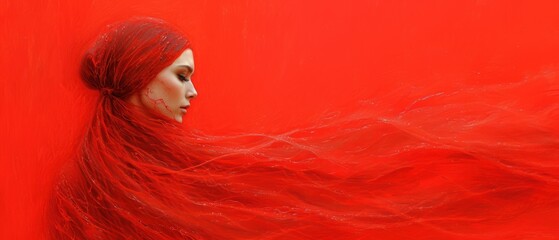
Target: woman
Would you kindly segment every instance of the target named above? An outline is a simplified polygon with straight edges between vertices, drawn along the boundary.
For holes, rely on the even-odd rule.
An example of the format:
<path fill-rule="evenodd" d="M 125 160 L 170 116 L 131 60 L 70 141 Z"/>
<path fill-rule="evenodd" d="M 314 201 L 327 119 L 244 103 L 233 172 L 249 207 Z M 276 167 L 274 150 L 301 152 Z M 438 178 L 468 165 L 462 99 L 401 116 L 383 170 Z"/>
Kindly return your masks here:
<path fill-rule="evenodd" d="M 186 161 L 190 157 L 180 150 L 186 151 L 189 147 L 172 140 L 181 136 L 178 123 L 197 94 L 190 80 L 194 67 L 192 52 L 187 41 L 182 35 L 162 21 L 150 18 L 137 18 L 111 26 L 84 55 L 80 70 L 81 78 L 88 87 L 99 90 L 101 94 L 94 116 L 82 143 L 74 166 L 69 166 L 55 190 L 52 209 L 48 221 L 54 220 L 51 230 L 53 239 L 94 239 L 145 238 L 179 236 L 185 230 L 178 225 L 175 230 L 166 229 L 162 232 L 159 228 L 172 227 L 175 220 L 154 220 L 163 209 L 163 200 L 153 196 L 167 196 L 171 189 L 165 189 L 165 184 L 178 184 L 171 181 L 158 183 L 167 172 L 180 169 L 197 163 L 193 161 Z"/>
<path fill-rule="evenodd" d="M 317 157 L 310 148 L 302 148 L 284 140 L 256 135 L 228 137 L 208 137 L 193 133 L 185 134 L 179 124 L 197 93 L 190 78 L 194 71 L 193 54 L 188 41 L 176 30 L 161 20 L 150 18 L 135 18 L 111 26 L 84 55 L 80 70 L 81 78 L 87 86 L 100 91 L 99 103 L 74 161 L 64 171 L 54 191 L 48 218 L 52 239 L 217 239 L 298 237 L 338 235 L 348 234 L 361 227 L 347 228 L 346 224 L 328 224 L 325 228 L 314 223 L 343 223 L 353 212 L 366 210 L 351 203 L 346 195 L 329 189 L 342 181 L 319 170 L 333 164 L 326 161 L 321 166 L 317 160 L 311 164 L 306 162 Z M 348 203 L 337 202 L 332 206 L 326 206 L 336 198 Z M 299 162 L 291 161 L 279 162 L 295 156 Z"/>
<path fill-rule="evenodd" d="M 557 155 L 557 133 L 540 125 L 521 125 L 549 118 L 557 106 L 533 115 L 523 114 L 496 106 L 472 103 L 471 96 L 480 96 L 475 101 L 483 104 L 483 96 L 495 96 L 490 88 L 418 97 L 395 114 L 375 110 L 373 104 L 364 111 L 326 121 L 315 127 L 300 129 L 275 136 L 252 134 L 226 137 L 206 136 L 196 132 L 184 132 L 180 126 L 183 116 L 197 93 L 190 78 L 195 70 L 193 54 L 188 41 L 176 30 L 161 20 L 150 18 L 136 18 L 112 25 L 85 54 L 81 66 L 81 78 L 88 87 L 99 90 L 101 95 L 76 157 L 63 172 L 54 190 L 47 217 L 51 239 L 395 239 L 423 236 L 429 239 L 462 239 L 507 238 L 523 232 L 535 232 L 539 230 L 502 231 L 505 221 L 536 207 L 551 209 L 559 184 L 551 168 L 533 163 L 535 158 L 552 163 Z M 497 91 L 513 91 L 520 86 L 499 87 Z M 515 133 L 522 129 L 523 135 L 502 134 Z M 528 139 L 524 136 L 546 136 Z"/>

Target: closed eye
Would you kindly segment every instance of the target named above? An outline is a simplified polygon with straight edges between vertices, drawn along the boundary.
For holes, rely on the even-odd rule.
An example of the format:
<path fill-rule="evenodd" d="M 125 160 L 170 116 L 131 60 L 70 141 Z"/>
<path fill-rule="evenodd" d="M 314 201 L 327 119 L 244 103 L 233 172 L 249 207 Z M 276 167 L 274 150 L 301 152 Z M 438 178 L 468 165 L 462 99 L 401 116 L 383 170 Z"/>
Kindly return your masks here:
<path fill-rule="evenodd" d="M 189 81 L 191 80 L 184 75 L 180 74 L 177 75 L 177 76 L 180 81 L 185 82 Z"/>

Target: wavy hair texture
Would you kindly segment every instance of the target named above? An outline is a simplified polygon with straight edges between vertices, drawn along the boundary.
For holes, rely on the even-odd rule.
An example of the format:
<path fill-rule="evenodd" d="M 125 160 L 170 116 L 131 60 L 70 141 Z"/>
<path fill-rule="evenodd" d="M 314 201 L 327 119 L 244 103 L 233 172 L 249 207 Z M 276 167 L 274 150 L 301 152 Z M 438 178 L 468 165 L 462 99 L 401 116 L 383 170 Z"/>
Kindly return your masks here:
<path fill-rule="evenodd" d="M 81 67 L 81 76 L 87 85 L 102 92 L 93 117 L 74 160 L 63 172 L 54 190 L 48 216 L 51 239 L 405 239 L 428 232 L 429 239 L 507 239 L 520 236 L 544 236 L 532 229 L 506 229 L 506 223 L 533 209 L 552 209 L 558 205 L 559 181 L 557 174 L 559 108 L 556 94 L 541 94 L 542 90 L 557 89 L 557 81 L 532 79 L 515 83 L 444 92 L 403 89 L 363 104 L 360 111 L 329 117 L 313 126 L 276 135 L 244 134 L 225 136 L 209 136 L 197 131 L 183 131 L 179 124 L 160 115 L 132 107 L 124 99 L 139 90 L 189 46 L 188 41 L 162 21 L 148 18 L 127 21 L 111 26 L 85 55 Z M 534 102 L 521 104 L 502 96 L 535 97 Z M 379 106 L 393 105 L 390 112 Z"/>

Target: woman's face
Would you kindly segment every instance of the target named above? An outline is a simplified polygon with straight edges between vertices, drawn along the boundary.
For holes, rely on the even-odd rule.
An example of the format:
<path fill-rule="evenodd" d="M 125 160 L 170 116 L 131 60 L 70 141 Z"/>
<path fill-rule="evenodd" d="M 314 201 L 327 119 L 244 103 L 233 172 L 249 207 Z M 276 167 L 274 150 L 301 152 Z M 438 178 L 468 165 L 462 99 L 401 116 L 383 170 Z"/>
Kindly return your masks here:
<path fill-rule="evenodd" d="M 155 110 L 177 121 L 182 123 L 182 119 L 190 105 L 191 100 L 198 95 L 191 80 L 191 77 L 194 71 L 194 66 L 193 53 L 191 49 L 187 49 L 170 65 L 164 69 L 137 95 L 131 97 L 130 101 L 135 104 L 150 109 Z"/>

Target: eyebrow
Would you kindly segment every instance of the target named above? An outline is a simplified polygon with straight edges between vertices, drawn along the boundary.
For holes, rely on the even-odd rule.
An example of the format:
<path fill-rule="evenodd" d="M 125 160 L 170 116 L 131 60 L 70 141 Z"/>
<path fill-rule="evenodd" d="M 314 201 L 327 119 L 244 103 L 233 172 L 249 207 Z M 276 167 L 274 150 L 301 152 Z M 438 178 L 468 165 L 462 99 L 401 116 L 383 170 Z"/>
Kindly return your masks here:
<path fill-rule="evenodd" d="M 187 65 L 178 65 L 177 67 L 186 68 L 191 72 L 189 73 L 193 73 L 194 70 L 191 66 Z"/>

